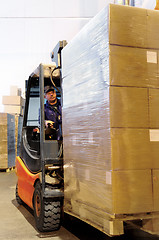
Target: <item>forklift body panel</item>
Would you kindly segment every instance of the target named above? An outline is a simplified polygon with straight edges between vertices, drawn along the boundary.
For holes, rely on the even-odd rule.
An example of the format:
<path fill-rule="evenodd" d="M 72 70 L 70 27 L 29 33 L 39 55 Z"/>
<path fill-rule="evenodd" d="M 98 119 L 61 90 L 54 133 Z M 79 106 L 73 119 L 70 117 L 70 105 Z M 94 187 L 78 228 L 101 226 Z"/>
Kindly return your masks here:
<path fill-rule="evenodd" d="M 39 173 L 34 174 L 30 172 L 20 157 L 16 157 L 16 173 L 18 177 L 18 193 L 21 199 L 23 199 L 28 206 L 33 209 L 33 200 L 32 202 L 34 190 L 34 185 L 37 180 L 39 180 Z"/>

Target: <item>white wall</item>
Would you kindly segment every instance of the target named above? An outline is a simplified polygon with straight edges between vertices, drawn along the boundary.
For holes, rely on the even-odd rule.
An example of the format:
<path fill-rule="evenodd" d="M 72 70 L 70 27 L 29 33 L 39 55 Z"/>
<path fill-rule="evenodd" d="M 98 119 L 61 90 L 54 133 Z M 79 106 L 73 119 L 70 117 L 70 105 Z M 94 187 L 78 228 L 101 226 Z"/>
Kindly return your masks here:
<path fill-rule="evenodd" d="M 34 69 L 41 62 L 47 63 L 50 62 L 50 52 L 59 40 L 66 40 L 69 42 L 78 31 L 109 2 L 114 2 L 110 0 L 55 0 L 4 0 L 0 0 L 0 80 L 1 84 L 0 93 L 0 111 L 2 111 L 1 98 L 2 95 L 9 95 L 10 91 L 10 85 L 16 85 L 24 90 L 24 84 L 25 80 Z"/>
<path fill-rule="evenodd" d="M 141 7 L 142 5 L 143 0 L 135 0 L 135 6 L 137 7 Z"/>
<path fill-rule="evenodd" d="M 143 0 L 142 5 L 143 8 L 152 9 L 154 9 L 156 5 L 156 0 Z"/>

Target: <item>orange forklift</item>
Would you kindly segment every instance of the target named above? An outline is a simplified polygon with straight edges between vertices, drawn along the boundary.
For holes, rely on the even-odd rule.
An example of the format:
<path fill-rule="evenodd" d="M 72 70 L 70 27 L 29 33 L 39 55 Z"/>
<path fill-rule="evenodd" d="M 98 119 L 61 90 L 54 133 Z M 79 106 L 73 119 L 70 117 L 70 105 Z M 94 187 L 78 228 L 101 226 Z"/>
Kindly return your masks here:
<path fill-rule="evenodd" d="M 60 41 L 54 49 L 51 58 L 56 62 L 49 65 L 40 64 L 38 68 L 30 75 L 27 84 L 26 100 L 21 139 L 21 147 L 19 156 L 16 159 L 16 172 L 18 179 L 16 187 L 16 199 L 19 204 L 25 203 L 34 210 L 36 226 L 39 231 L 48 231 L 59 230 L 61 223 L 61 216 L 64 196 L 63 187 L 63 164 L 62 137 L 57 141 L 56 130 L 51 128 L 46 132 L 44 114 L 44 87 L 53 85 L 55 90 L 56 88 L 57 98 L 61 99 L 62 95 L 61 90 L 61 74 L 60 70 L 61 66 L 61 51 L 66 44 L 66 41 Z"/>

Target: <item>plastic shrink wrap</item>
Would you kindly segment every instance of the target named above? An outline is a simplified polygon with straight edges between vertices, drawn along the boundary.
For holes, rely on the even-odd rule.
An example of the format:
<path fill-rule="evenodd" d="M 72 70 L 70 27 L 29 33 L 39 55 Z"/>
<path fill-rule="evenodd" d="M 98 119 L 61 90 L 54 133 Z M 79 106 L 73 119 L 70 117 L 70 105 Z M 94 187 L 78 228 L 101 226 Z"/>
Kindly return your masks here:
<path fill-rule="evenodd" d="M 0 113 L 0 169 L 4 169 L 9 168 L 15 166 L 15 116 L 10 114 L 4 113 Z"/>
<path fill-rule="evenodd" d="M 20 151 L 21 139 L 22 126 L 23 122 L 23 117 L 19 115 L 15 115 L 15 152 L 16 156 L 19 156 Z"/>
<path fill-rule="evenodd" d="M 159 13 L 149 10 L 110 4 L 88 23 L 70 43 L 63 49 L 63 120 L 64 154 L 65 201 L 64 205 L 65 211 L 70 213 L 89 223 L 103 231 L 111 234 L 110 222 L 106 221 L 109 217 L 114 218 L 119 214 L 134 214 L 151 212 L 159 210 L 159 194 L 157 188 L 158 184 L 159 152 L 159 76 L 158 54 L 159 44 L 159 31 L 156 31 L 159 21 Z"/>

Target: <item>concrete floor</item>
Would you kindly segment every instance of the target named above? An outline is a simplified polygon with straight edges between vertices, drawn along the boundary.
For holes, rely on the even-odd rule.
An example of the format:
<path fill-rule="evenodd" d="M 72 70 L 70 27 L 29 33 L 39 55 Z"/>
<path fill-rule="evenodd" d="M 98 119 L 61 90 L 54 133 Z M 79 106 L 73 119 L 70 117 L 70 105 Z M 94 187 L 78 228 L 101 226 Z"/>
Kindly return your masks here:
<path fill-rule="evenodd" d="M 43 238 L 43 239 L 66 240 L 113 240 L 151 240 L 159 240 L 159 237 L 150 235 L 139 230 L 130 228 L 126 229 L 125 234 L 122 236 L 111 238 L 83 222 L 77 219 L 73 219 L 69 217 L 69 216 L 65 214 L 65 218 L 62 226 L 59 231 L 46 233 L 41 233 L 36 230 L 34 220 L 33 211 L 28 207 L 24 205 L 19 206 L 15 199 L 15 191 L 16 181 L 17 181 L 15 172 L 14 170 L 9 172 L 0 172 L 0 233 L 0 240 L 8 240 L 6 239 L 13 240 L 13 239 L 20 240 L 26 240 Z"/>

